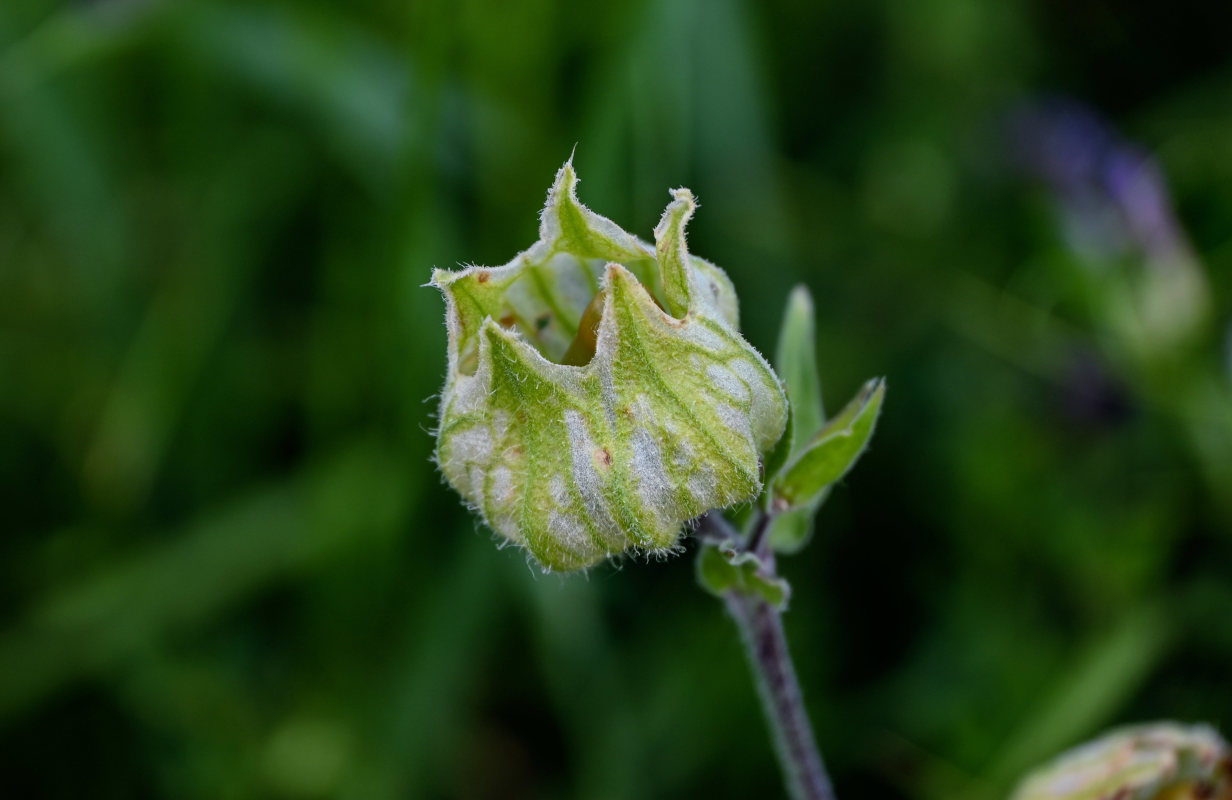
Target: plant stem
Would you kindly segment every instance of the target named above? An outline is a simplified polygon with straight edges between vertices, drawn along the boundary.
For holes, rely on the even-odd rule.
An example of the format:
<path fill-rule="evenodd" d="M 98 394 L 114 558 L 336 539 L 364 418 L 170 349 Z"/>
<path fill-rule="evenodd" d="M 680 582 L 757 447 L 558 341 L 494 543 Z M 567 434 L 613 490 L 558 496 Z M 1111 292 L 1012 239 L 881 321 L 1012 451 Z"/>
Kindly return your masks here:
<path fill-rule="evenodd" d="M 726 607 L 740 630 L 790 795 L 798 800 L 834 800 L 835 795 L 814 737 L 789 651 L 779 610 L 758 595 L 729 589 L 723 596 Z M 760 557 L 766 577 L 775 577 L 775 559 L 768 546 L 767 533 L 773 514 L 763 513 L 755 523 L 753 533 L 745 547 Z M 709 541 L 734 541 L 739 535 L 729 523 L 714 511 L 701 519 L 700 533 Z"/>
<path fill-rule="evenodd" d="M 773 553 L 769 547 L 769 530 L 773 521 L 773 515 L 763 512 L 758 516 L 757 521 L 746 546 L 747 550 L 760 558 L 772 574 L 774 571 L 774 564 Z"/>
<path fill-rule="evenodd" d="M 800 800 L 834 800 L 833 790 L 815 742 L 789 652 L 779 612 L 764 599 L 729 590 L 724 597 L 728 609 L 742 633 L 763 706 L 775 743 L 791 796 Z"/>

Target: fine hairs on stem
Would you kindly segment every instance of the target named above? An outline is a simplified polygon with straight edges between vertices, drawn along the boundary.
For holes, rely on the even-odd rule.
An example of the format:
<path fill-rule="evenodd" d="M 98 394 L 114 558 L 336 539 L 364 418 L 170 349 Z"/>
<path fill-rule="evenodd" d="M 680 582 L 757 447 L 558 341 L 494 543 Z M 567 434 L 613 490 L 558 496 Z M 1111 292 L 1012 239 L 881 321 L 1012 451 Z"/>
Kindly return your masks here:
<path fill-rule="evenodd" d="M 787 643 L 780 612 L 764 598 L 735 590 L 728 590 L 723 597 L 726 607 L 740 631 L 788 789 L 792 797 L 802 800 L 834 800 L 835 795 L 812 731 Z M 775 569 L 773 555 L 765 545 L 773 514 L 760 512 L 746 547 L 751 551 L 762 551 L 764 568 L 772 575 Z M 708 539 L 739 540 L 739 534 L 715 511 L 703 518 L 699 534 Z"/>

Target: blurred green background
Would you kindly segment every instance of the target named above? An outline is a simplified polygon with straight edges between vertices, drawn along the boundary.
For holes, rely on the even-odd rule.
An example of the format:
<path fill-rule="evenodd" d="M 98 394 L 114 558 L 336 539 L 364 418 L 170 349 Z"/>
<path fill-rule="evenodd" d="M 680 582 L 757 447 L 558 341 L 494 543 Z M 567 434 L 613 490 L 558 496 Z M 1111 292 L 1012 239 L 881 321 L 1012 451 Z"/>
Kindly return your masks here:
<path fill-rule="evenodd" d="M 613 3 L 378 0 L 273 2 L 3 0 L 0 28 L 0 795 L 15 798 L 611 798 L 776 796 L 781 784 L 733 626 L 693 581 L 692 557 L 604 566 L 584 576 L 540 576 L 515 549 L 498 550 L 429 464 L 435 398 L 445 372 L 443 302 L 425 283 L 433 266 L 502 263 L 531 243 L 547 184 L 576 143 L 582 201 L 646 238 L 675 185 L 700 196 L 690 247 L 726 268 L 739 289 L 746 336 L 768 353 L 788 288 L 803 281 L 816 296 L 824 395 L 835 409 L 870 375 L 888 375 L 889 399 L 872 449 L 822 510 L 813 545 L 781 566 L 796 589 L 786 623 L 817 732 L 842 797 L 992 800 L 1035 762 L 1114 723 L 1168 717 L 1232 727 L 1232 226 L 1232 13 L 1223 4 L 924 0 L 647 0 Z"/>

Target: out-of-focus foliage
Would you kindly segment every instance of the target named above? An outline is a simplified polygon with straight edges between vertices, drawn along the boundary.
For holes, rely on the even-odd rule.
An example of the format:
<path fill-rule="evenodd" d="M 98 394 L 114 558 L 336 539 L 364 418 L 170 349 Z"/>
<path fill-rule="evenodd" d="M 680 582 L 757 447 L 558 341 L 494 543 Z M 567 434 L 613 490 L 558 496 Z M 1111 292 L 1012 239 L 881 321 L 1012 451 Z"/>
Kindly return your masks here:
<path fill-rule="evenodd" d="M 497 551 L 430 466 L 433 397 L 444 378 L 443 304 L 424 284 L 434 267 L 499 263 L 534 234 L 545 179 L 574 148 L 588 206 L 648 231 L 675 185 L 691 186 L 702 203 L 689 248 L 724 265 L 737 286 L 747 338 L 768 353 L 789 287 L 803 281 L 814 291 L 825 400 L 836 409 L 869 374 L 888 375 L 894 391 L 857 473 L 831 491 L 809 547 L 780 565 L 794 588 L 786 621 L 818 736 L 844 798 L 1002 798 L 1027 768 L 1115 723 L 1164 717 L 1232 727 L 1232 403 L 1229 398 L 1232 297 L 1232 65 L 1221 4 L 986 3 L 978 0 L 529 2 L 6 0 L 0 6 L 0 755 L 0 795 L 16 797 L 304 798 L 757 796 L 778 791 L 778 775 L 734 631 L 682 559 L 601 567 L 584 577 L 535 576 L 515 550 Z M 1082 173 L 1056 175 L 1023 136 Z M 1106 122 L 1064 110 L 1043 95 L 1069 96 Z"/>
<path fill-rule="evenodd" d="M 1030 773 L 1014 791 L 1010 800 L 1098 800 L 1115 797 L 1130 800 L 1222 800 L 1232 796 L 1232 752 L 1221 737 L 1206 725 L 1182 726 L 1167 721 L 1119 728 L 1069 750 Z"/>

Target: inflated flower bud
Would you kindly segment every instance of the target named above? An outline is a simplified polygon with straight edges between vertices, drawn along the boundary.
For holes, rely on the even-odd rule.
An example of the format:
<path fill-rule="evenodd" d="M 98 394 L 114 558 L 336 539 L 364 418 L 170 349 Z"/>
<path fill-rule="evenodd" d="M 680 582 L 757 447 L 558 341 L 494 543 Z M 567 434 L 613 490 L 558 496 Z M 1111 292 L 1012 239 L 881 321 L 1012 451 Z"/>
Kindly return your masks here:
<path fill-rule="evenodd" d="M 1119 729 L 1069 751 L 1027 776 L 1013 795 L 1011 800 L 1232 800 L 1232 751 L 1214 730 L 1206 726 L 1185 726 L 1164 722 Z"/>
<path fill-rule="evenodd" d="M 559 170 L 541 218 L 540 240 L 503 267 L 435 271 L 431 282 L 446 295 L 448 337 L 448 372 L 439 412 L 437 460 L 447 480 L 500 535 L 524 547 L 547 569 L 572 571 L 630 549 L 659 553 L 675 546 L 684 522 L 704 512 L 754 498 L 761 489 L 760 456 L 780 438 L 788 415 L 785 396 L 770 366 L 738 333 L 737 300 L 729 279 L 718 267 L 687 253 L 684 229 L 696 206 L 689 190 L 677 189 L 655 232 L 654 248 L 581 205 L 576 198 L 576 175 L 570 161 Z"/>

